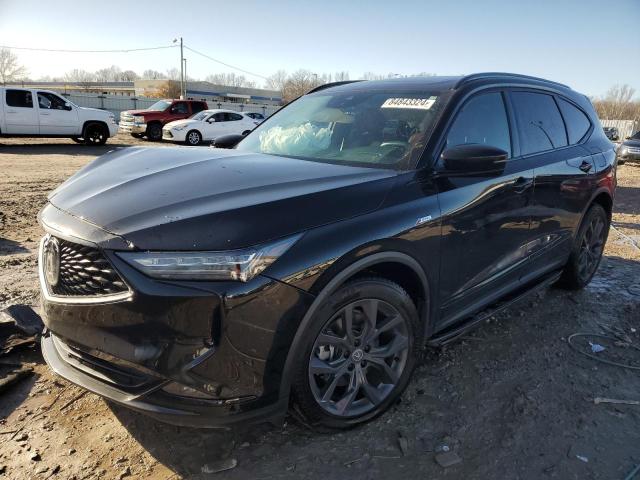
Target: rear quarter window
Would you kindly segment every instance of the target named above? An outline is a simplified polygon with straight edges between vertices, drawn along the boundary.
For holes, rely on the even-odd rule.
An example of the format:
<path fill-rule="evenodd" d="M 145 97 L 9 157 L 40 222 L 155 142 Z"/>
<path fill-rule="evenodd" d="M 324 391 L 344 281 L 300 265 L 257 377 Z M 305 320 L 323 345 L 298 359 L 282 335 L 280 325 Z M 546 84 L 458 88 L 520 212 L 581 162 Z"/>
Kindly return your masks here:
<path fill-rule="evenodd" d="M 575 144 L 580 142 L 588 132 L 591 126 L 591 123 L 587 115 L 578 108 L 566 100 L 559 98 L 558 103 L 560 109 L 566 125 L 570 145 L 571 144 Z"/>
<path fill-rule="evenodd" d="M 521 152 L 524 155 L 545 151 L 567 146 L 567 135 L 562 117 L 553 97 L 547 94 L 528 92 L 512 92 L 511 96 L 515 111 L 516 120 L 520 136 Z"/>

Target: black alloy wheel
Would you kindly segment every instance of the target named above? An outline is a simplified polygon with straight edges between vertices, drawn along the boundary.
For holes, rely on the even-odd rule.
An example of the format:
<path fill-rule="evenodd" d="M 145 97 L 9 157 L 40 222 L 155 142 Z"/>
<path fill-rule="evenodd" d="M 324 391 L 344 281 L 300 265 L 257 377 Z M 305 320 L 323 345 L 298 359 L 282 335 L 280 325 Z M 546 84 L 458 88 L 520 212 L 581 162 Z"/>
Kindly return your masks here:
<path fill-rule="evenodd" d="M 105 144 L 108 137 L 105 127 L 99 124 L 93 124 L 87 126 L 84 133 L 83 137 L 86 144 L 89 145 L 96 146 Z"/>
<path fill-rule="evenodd" d="M 558 284 L 561 287 L 572 290 L 581 289 L 589 283 L 596 272 L 602 257 L 608 235 L 610 219 L 602 206 L 594 203 L 587 212 L 577 233 L 571 253 Z"/>
<path fill-rule="evenodd" d="M 338 311 L 328 322 L 316 339 L 309 361 L 309 381 L 315 400 L 329 414 L 347 417 L 362 415 L 380 405 L 396 386 L 406 365 L 409 348 L 408 328 L 405 320 L 395 307 L 381 300 L 370 298 L 349 303 Z"/>
<path fill-rule="evenodd" d="M 294 410 L 308 426 L 335 429 L 349 428 L 371 419 L 387 410 L 400 395 L 408 383 L 417 357 L 416 350 L 420 342 L 417 334 L 420 330 L 416 308 L 408 294 L 397 284 L 382 278 L 362 278 L 346 284 L 327 299 L 314 316 L 311 327 L 304 331 L 315 332 L 306 339 L 305 360 L 298 368 L 293 387 Z"/>

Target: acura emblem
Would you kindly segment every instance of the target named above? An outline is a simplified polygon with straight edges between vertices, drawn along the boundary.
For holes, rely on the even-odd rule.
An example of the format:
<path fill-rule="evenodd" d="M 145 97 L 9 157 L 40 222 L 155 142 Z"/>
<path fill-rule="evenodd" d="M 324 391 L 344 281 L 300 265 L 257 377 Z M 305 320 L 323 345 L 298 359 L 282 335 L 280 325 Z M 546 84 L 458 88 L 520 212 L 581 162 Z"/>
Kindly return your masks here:
<path fill-rule="evenodd" d="M 47 283 L 51 286 L 55 286 L 58 284 L 60 271 L 60 249 L 58 241 L 55 237 L 49 237 L 44 244 L 43 263 L 44 263 L 43 267 Z"/>

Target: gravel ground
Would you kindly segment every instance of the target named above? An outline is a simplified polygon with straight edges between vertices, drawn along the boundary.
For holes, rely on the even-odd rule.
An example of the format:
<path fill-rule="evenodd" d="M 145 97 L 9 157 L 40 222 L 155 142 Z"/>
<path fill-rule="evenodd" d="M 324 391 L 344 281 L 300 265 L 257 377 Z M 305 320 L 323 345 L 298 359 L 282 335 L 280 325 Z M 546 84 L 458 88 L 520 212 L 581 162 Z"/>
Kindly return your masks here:
<path fill-rule="evenodd" d="M 28 349 L 3 357 L 0 362 L 28 362 L 36 373 L 0 396 L 0 478 L 20 479 L 171 478 L 437 478 L 496 479 L 621 479 L 640 462 L 640 405 L 594 403 L 595 396 L 640 401 L 640 377 L 637 372 L 592 361 L 569 348 L 566 338 L 573 333 L 609 333 L 611 329 L 640 347 L 640 165 L 628 164 L 620 167 L 613 225 L 602 264 L 592 283 L 584 290 L 573 294 L 552 288 L 524 300 L 448 348 L 428 351 L 402 400 L 381 418 L 355 430 L 331 435 L 312 433 L 290 419 L 283 427 L 259 426 L 231 432 L 185 429 L 168 426 L 110 404 L 52 375 L 36 349 Z M 103 147 L 84 147 L 65 140 L 0 139 L 0 309 L 13 304 L 37 304 L 36 251 L 41 232 L 36 220 L 37 211 L 44 205 L 47 193 L 84 164 L 113 147 L 148 143 L 119 135 Z M 599 355 L 611 355 L 640 364 L 639 352 L 602 340 L 607 349 Z M 459 463 L 446 468 L 437 463 L 438 454 L 448 449 Z"/>

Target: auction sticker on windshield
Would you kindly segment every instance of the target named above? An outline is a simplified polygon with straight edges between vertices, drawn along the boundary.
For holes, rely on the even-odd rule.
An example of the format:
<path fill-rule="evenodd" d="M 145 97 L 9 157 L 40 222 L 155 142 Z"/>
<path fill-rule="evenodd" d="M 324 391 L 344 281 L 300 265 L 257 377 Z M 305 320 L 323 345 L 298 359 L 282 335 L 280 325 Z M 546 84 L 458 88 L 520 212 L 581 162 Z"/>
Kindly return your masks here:
<path fill-rule="evenodd" d="M 416 109 L 422 109 L 429 110 L 435 102 L 437 98 L 436 96 L 432 96 L 428 98 L 388 98 L 381 106 L 381 108 L 393 108 Z"/>

